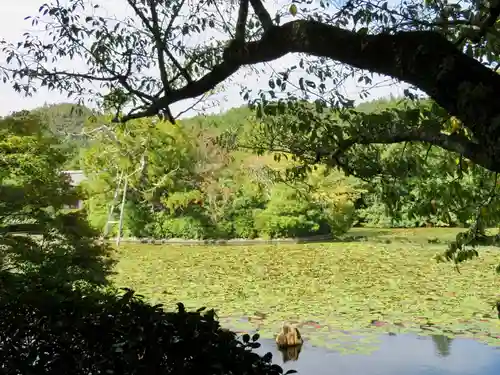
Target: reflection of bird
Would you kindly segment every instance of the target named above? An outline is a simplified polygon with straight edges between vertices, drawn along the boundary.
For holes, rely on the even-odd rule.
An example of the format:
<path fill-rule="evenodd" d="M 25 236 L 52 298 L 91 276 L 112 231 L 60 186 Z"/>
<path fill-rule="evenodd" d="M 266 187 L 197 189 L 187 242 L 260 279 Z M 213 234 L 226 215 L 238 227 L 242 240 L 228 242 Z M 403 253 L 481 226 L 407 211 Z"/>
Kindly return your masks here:
<path fill-rule="evenodd" d="M 302 345 L 298 345 L 296 346 L 279 349 L 282 354 L 283 362 L 285 363 L 289 361 L 294 361 L 298 360 Z"/>
<path fill-rule="evenodd" d="M 496 308 L 498 312 L 498 317 L 500 320 L 500 301 L 497 301 L 496 304 Z"/>
<path fill-rule="evenodd" d="M 286 323 L 284 323 L 282 327 L 281 331 L 276 337 L 276 342 L 279 348 L 286 348 L 295 346 L 302 345 L 303 341 L 299 331 L 296 327 Z"/>
<path fill-rule="evenodd" d="M 448 337 L 444 335 L 431 335 L 433 341 L 435 345 L 435 348 L 438 354 L 442 357 L 446 357 L 450 355 L 450 350 L 453 339 Z"/>

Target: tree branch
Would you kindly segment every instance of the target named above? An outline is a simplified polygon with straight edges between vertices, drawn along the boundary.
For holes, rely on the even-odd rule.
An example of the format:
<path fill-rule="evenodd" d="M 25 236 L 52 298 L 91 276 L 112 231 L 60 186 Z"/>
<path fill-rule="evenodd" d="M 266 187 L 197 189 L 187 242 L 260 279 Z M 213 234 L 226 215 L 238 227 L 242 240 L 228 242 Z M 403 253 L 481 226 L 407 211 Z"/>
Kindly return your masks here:
<path fill-rule="evenodd" d="M 474 59 L 462 53 L 450 42 L 438 33 L 425 31 L 413 31 L 391 34 L 363 35 L 315 21 L 297 20 L 267 30 L 259 41 L 245 43 L 236 53 L 225 53 L 224 61 L 213 68 L 211 72 L 198 80 L 181 88 L 158 100 L 151 106 L 167 106 L 173 102 L 196 97 L 210 90 L 236 72 L 241 66 L 271 61 L 290 53 L 305 53 L 311 55 L 330 58 L 352 66 L 395 78 L 413 85 L 425 92 L 450 113 L 458 118 L 470 129 L 492 159 L 500 162 L 500 111 L 495 94 L 500 92 L 500 76 Z M 125 117 L 121 121 L 150 115 L 155 112 L 150 109 Z"/>
<path fill-rule="evenodd" d="M 165 43 L 162 37 L 158 17 L 155 0 L 150 0 L 148 1 L 151 13 L 151 24 L 150 29 L 154 39 L 157 52 L 158 62 L 160 73 L 160 78 L 164 87 L 166 96 L 170 93 L 170 88 L 164 55 L 165 49 Z M 134 0 L 128 0 L 131 2 Z"/>
<path fill-rule="evenodd" d="M 249 0 L 240 0 L 240 5 L 237 22 L 236 25 L 235 37 L 234 39 L 238 41 L 244 42 L 245 38 L 246 23 L 248 15 L 249 4 Z"/>
<path fill-rule="evenodd" d="M 171 90 L 170 84 L 166 68 L 164 53 L 169 57 L 181 73 L 185 73 L 183 69 L 165 47 L 165 41 L 162 37 L 161 28 L 159 21 L 157 7 L 157 0 L 147 0 L 151 14 L 151 21 L 150 23 L 145 14 L 140 10 L 134 0 L 127 0 L 129 4 L 142 21 L 144 25 L 151 33 L 156 47 L 160 77 L 163 87 L 165 95 L 168 96 Z M 169 121 L 173 123 L 175 120 L 172 115 L 168 105 L 161 108 L 157 108 L 156 114 L 164 112 Z M 189 76 L 187 76 L 188 83 L 192 81 Z"/>
<path fill-rule="evenodd" d="M 486 154 L 481 146 L 473 142 L 462 136 L 455 134 L 449 135 L 416 128 L 415 129 L 403 130 L 396 133 L 385 132 L 385 133 L 375 131 L 366 134 L 358 135 L 342 141 L 334 151 L 330 150 L 317 150 L 318 155 L 315 162 L 319 162 L 321 158 L 326 156 L 331 160 L 335 161 L 352 147 L 356 145 L 389 144 L 408 142 L 425 142 L 452 152 L 455 152 L 492 171 L 500 171 L 500 165 L 493 163 L 490 157 Z"/>
<path fill-rule="evenodd" d="M 482 23 L 480 29 L 478 33 L 474 39 L 474 41 L 479 42 L 482 37 L 484 37 L 490 28 L 493 27 L 500 15 L 500 0 L 493 0 L 492 3 L 493 3 L 489 10 L 489 13 L 485 20 Z"/>
<path fill-rule="evenodd" d="M 263 5 L 261 0 L 250 0 L 250 2 L 255 13 L 259 19 L 265 31 L 270 30 L 274 25 L 272 19 L 270 15 Z"/>
<path fill-rule="evenodd" d="M 185 2 L 185 0 L 182 0 L 177 6 L 174 11 L 172 15 L 168 25 L 165 30 L 164 34 L 165 38 L 166 41 L 168 37 L 169 37 L 173 27 L 175 20 L 178 16 Z"/>
<path fill-rule="evenodd" d="M 438 146 L 451 152 L 455 152 L 492 171 L 500 170 L 500 165 L 491 162 L 491 158 L 484 151 L 483 147 L 471 141 L 464 137 L 457 134 L 448 135 L 443 133 L 431 132 L 419 129 L 413 129 L 405 132 L 399 132 L 393 135 L 387 134 L 381 134 L 374 136 L 366 135 L 355 140 L 357 144 L 386 144 L 415 141 L 420 142 L 426 142 L 433 145 Z"/>

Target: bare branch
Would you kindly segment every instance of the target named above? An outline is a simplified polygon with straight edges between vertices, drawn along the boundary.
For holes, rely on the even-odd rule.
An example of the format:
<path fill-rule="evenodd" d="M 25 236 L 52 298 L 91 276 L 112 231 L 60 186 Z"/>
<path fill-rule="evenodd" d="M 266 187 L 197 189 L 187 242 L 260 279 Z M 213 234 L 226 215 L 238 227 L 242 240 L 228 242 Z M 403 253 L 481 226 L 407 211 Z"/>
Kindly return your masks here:
<path fill-rule="evenodd" d="M 235 40 L 241 41 L 245 41 L 246 20 L 247 22 L 249 4 L 249 0 L 240 0 L 240 5 L 237 22 L 236 25 Z"/>
<path fill-rule="evenodd" d="M 160 75 L 163 86 L 166 94 L 170 93 L 170 87 L 166 70 L 165 68 L 166 66 L 163 54 L 164 50 L 164 43 L 160 31 L 160 26 L 158 20 L 158 16 L 156 8 L 156 0 L 149 0 L 148 3 L 150 7 L 152 21 L 150 22 L 142 11 L 138 7 L 135 0 L 126 0 L 133 9 L 136 14 L 140 18 L 144 25 L 151 33 L 154 39 L 159 65 Z"/>
<path fill-rule="evenodd" d="M 170 89 L 164 56 L 165 46 L 165 42 L 162 37 L 161 32 L 156 5 L 156 0 L 150 0 L 148 1 L 151 13 L 151 19 L 152 23 L 151 27 L 151 31 L 153 35 L 157 52 L 158 59 L 158 63 L 159 67 L 161 80 L 165 90 L 165 94 L 168 95 L 170 91 Z"/>
<path fill-rule="evenodd" d="M 178 16 L 185 2 L 185 0 L 182 0 L 177 6 L 175 9 L 165 30 L 164 35 L 165 41 L 169 37 L 173 27 L 175 20 Z"/>
<path fill-rule="evenodd" d="M 27 68 L 15 69 L 4 67 L 2 67 L 2 70 L 12 73 L 21 73 L 28 76 L 32 75 L 33 76 L 37 75 L 38 76 L 51 77 L 55 78 L 60 77 L 66 77 L 71 78 L 84 79 L 89 81 L 112 82 L 118 80 L 119 76 L 118 75 L 106 76 L 97 76 L 92 74 L 86 73 L 78 73 L 63 71 L 54 70 L 50 71 L 44 68 L 39 66 L 38 70 Z"/>
<path fill-rule="evenodd" d="M 133 53 L 129 52 L 128 57 L 127 70 L 125 74 L 121 74 L 117 76 L 118 82 L 127 90 L 132 94 L 136 96 L 143 101 L 144 104 L 148 101 L 154 100 L 152 96 L 148 94 L 133 88 L 129 83 L 128 80 L 132 72 L 133 62 L 132 54 Z"/>
<path fill-rule="evenodd" d="M 270 30 L 274 25 L 271 17 L 267 10 L 265 8 L 261 0 L 250 0 L 250 2 L 255 13 L 259 19 L 265 31 Z"/>
<path fill-rule="evenodd" d="M 193 109 L 201 102 L 205 99 L 207 95 L 202 95 L 193 103 L 188 107 L 178 113 L 175 117 L 175 118 L 179 118 L 182 115 Z"/>
<path fill-rule="evenodd" d="M 154 40 L 157 53 L 159 72 L 160 70 L 160 77 L 164 90 L 165 96 L 168 96 L 171 90 L 168 75 L 166 69 L 166 64 L 164 56 L 164 53 L 169 54 L 165 47 L 165 40 L 162 39 L 161 26 L 159 22 L 157 8 L 157 0 L 147 0 L 151 14 L 151 23 L 147 18 L 143 12 L 138 8 L 134 0 L 127 0 L 130 5 L 143 22 L 145 26 L 151 33 Z M 167 105 L 162 108 L 157 108 L 157 114 L 159 114 L 163 111 L 170 122 L 175 122 L 168 105 Z M 173 57 L 174 64 L 176 63 L 182 73 L 182 68 Z"/>

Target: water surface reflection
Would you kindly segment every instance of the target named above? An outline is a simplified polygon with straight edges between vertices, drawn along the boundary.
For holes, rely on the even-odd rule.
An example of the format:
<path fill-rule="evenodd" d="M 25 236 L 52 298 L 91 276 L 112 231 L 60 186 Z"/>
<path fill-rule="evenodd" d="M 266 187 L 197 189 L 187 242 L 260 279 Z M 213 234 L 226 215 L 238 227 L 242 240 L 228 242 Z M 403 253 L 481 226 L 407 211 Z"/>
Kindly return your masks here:
<path fill-rule="evenodd" d="M 415 375 L 500 375 L 500 351 L 498 347 L 487 346 L 473 340 L 460 338 L 452 339 L 441 335 L 429 336 L 406 335 L 385 335 L 380 337 L 380 342 L 377 350 L 368 355 L 362 354 L 342 354 L 327 349 L 311 346 L 306 342 L 300 350 L 292 349 L 285 353 L 281 353 L 276 347 L 274 341 L 261 339 L 262 347 L 256 350 L 259 354 L 272 353 L 274 362 L 282 366 L 284 370 L 293 369 L 297 370 L 300 375 Z"/>

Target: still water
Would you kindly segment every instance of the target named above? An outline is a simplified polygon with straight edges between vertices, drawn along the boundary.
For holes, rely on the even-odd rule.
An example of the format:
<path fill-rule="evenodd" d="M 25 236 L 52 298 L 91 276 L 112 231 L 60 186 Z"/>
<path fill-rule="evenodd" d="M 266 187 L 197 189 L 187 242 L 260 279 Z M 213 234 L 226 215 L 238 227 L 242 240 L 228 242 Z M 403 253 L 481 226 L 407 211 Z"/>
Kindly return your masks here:
<path fill-rule="evenodd" d="M 278 350 L 273 340 L 260 339 L 261 347 L 255 350 L 260 354 L 271 352 L 273 356 L 273 362 L 281 366 L 285 371 L 291 369 L 297 370 L 300 375 L 467 375 L 500 375 L 500 347 L 488 346 L 470 339 L 459 338 L 451 339 L 444 336 L 384 335 L 379 338 L 380 342 L 377 350 L 368 355 L 360 354 L 341 354 L 330 350 L 312 346 L 305 342 L 301 349 L 297 360 L 283 361 L 283 353 Z"/>

